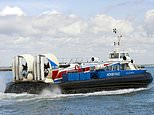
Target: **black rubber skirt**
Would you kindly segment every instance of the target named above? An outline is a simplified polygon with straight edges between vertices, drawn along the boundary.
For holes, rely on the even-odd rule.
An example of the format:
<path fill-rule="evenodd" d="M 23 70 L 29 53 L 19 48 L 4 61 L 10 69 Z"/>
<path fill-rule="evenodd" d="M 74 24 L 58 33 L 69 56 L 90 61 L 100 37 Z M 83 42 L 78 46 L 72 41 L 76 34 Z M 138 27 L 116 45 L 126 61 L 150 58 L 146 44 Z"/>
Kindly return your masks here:
<path fill-rule="evenodd" d="M 63 94 L 69 94 L 82 93 L 86 93 L 100 91 L 116 90 L 120 89 L 137 88 L 146 88 L 153 80 L 153 79 L 150 73 L 147 72 L 143 74 L 125 76 L 115 77 L 106 78 L 102 79 L 94 79 L 82 81 L 74 81 L 62 83 L 56 84 L 52 84 L 41 82 L 32 81 L 16 82 L 10 82 L 7 86 L 5 90 L 5 93 L 23 93 L 38 94 L 42 92 L 45 89 L 52 91 L 56 88 L 59 88 Z"/>

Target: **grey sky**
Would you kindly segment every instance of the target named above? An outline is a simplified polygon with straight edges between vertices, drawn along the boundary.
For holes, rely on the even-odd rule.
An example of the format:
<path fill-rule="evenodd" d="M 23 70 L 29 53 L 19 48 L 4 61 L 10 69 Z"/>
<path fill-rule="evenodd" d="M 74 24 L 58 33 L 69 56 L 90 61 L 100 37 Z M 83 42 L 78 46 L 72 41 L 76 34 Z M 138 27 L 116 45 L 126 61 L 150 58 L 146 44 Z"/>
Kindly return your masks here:
<path fill-rule="evenodd" d="M 34 55 L 41 53 L 53 53 L 59 57 L 73 57 L 77 56 L 82 57 L 96 56 L 101 57 L 106 60 L 109 51 L 113 48 L 113 44 L 114 36 L 112 32 L 112 28 L 116 27 L 119 31 L 124 37 L 122 40 L 123 48 L 129 51 L 135 62 L 140 63 L 154 63 L 153 58 L 154 60 L 154 28 L 154 11 L 153 4 L 154 4 L 152 0 L 119 0 L 115 1 L 111 0 L 107 1 L 94 0 L 88 1 L 90 0 L 77 0 L 79 1 L 70 0 L 66 1 L 62 0 L 52 0 L 46 1 L 36 0 L 32 1 L 22 0 L 15 0 L 13 1 L 9 0 L 1 1 L 0 8 L 0 56 L 0 65 L 11 65 L 12 57 L 16 55 L 26 53 L 30 53 Z"/>

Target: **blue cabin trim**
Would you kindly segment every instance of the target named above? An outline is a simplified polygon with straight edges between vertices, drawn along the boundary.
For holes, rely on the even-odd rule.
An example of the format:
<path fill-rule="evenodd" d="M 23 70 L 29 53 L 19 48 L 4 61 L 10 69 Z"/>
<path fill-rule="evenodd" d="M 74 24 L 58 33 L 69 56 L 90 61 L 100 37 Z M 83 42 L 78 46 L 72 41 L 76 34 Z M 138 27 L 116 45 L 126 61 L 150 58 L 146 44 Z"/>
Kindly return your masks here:
<path fill-rule="evenodd" d="M 127 76 L 132 75 L 142 74 L 146 72 L 146 70 L 120 70 L 116 71 L 118 70 L 108 71 L 104 71 L 103 69 L 98 71 L 85 72 L 75 73 L 71 73 L 63 74 L 62 82 L 63 80 L 63 82 L 74 81 L 81 81 L 93 79 L 100 79 L 112 77 L 123 77 Z"/>
<path fill-rule="evenodd" d="M 111 71 L 98 71 L 97 74 L 98 78 L 102 78 L 113 77 L 120 77 L 127 76 L 131 75 L 142 74 L 146 72 L 146 70 L 115 70 Z"/>

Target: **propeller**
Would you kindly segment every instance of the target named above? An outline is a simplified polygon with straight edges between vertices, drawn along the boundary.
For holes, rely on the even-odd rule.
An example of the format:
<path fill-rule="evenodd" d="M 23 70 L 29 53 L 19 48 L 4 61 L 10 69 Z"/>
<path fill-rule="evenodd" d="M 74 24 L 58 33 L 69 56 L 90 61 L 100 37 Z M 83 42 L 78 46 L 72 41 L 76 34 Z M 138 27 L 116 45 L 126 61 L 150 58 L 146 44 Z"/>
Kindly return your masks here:
<path fill-rule="evenodd" d="M 44 62 L 44 77 L 47 77 L 49 73 L 50 68 L 49 61 L 46 65 Z"/>
<path fill-rule="evenodd" d="M 25 66 L 23 63 L 22 65 L 23 69 L 22 67 L 22 73 L 23 77 L 25 77 L 26 78 L 28 74 L 28 67 L 26 62 Z"/>

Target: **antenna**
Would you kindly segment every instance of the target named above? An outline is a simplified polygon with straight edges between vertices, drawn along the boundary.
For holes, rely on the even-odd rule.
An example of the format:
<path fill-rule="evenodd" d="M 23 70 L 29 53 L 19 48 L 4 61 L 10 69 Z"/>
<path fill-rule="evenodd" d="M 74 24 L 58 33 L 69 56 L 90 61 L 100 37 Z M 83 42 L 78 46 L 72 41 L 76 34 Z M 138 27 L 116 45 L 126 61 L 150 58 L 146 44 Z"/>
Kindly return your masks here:
<path fill-rule="evenodd" d="M 113 31 L 116 35 L 117 32 L 116 27 L 115 29 L 114 27 Z"/>
<path fill-rule="evenodd" d="M 114 42 L 114 46 L 115 46 L 117 51 L 119 51 L 120 47 L 120 41 L 123 36 L 120 34 L 118 36 L 117 33 L 117 29 L 115 28 L 113 28 L 113 34 L 114 32 L 116 36 L 117 35 L 117 41 Z"/>

